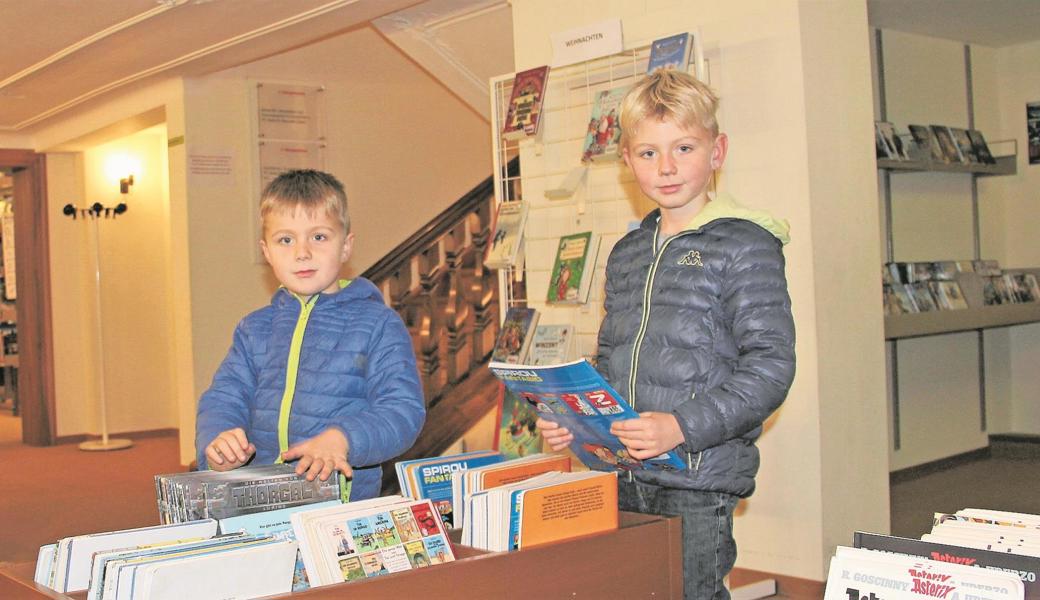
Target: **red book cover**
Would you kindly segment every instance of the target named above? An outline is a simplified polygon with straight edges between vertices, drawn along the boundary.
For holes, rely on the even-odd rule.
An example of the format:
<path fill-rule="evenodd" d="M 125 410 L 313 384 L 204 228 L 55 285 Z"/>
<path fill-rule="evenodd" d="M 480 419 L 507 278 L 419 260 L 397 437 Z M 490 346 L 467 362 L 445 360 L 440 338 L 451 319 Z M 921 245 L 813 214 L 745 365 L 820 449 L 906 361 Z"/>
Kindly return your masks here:
<path fill-rule="evenodd" d="M 529 70 L 520 72 L 515 75 L 513 86 L 502 131 L 502 138 L 510 140 L 536 135 L 541 116 L 549 67 L 542 66 Z"/>

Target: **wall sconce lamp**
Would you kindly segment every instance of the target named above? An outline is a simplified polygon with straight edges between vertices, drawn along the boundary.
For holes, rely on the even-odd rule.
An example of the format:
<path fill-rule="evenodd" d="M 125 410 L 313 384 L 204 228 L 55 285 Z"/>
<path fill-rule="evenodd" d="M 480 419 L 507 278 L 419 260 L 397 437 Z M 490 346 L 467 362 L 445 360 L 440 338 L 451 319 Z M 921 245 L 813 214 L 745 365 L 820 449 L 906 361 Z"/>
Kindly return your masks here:
<path fill-rule="evenodd" d="M 134 176 L 135 175 L 131 174 L 119 180 L 120 189 L 120 193 L 124 195 L 129 193 L 131 187 L 134 183 Z"/>

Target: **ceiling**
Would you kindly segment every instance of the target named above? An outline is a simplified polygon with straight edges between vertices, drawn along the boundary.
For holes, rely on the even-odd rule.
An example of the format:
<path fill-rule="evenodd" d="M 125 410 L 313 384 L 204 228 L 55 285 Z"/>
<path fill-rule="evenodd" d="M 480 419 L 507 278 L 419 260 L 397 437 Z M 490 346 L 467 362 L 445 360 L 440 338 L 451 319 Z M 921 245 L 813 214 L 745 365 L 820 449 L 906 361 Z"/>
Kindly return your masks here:
<path fill-rule="evenodd" d="M 477 111 L 485 109 L 488 77 L 512 70 L 511 10 L 505 0 L 0 0 L 0 132 L 30 133 L 34 127 L 71 108 L 102 101 L 114 90 L 126 90 L 161 77 L 199 76 L 261 59 L 370 24 Z M 996 46 L 1017 44 L 1040 39 L 1040 0 L 866 0 L 871 26 Z M 472 43 L 476 31 L 484 32 L 480 43 Z"/>
<path fill-rule="evenodd" d="M 90 101 L 116 89 L 139 84 L 155 77 L 197 76 L 250 62 L 363 26 L 374 19 L 419 3 L 411 0 L 0 0 L 0 131 L 22 131 L 68 109 Z"/>
<path fill-rule="evenodd" d="M 1040 40 L 1040 1 L 1036 0 L 867 0 L 869 24 L 874 27 L 949 39 L 994 47 L 1004 47 Z"/>

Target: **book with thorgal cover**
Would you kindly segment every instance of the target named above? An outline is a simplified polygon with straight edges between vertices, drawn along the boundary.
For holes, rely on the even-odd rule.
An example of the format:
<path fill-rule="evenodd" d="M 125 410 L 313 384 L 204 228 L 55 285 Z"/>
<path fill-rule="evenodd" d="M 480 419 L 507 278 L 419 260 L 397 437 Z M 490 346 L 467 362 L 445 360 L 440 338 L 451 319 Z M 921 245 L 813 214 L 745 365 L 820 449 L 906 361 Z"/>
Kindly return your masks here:
<path fill-rule="evenodd" d="M 515 365 L 493 362 L 489 366 L 493 374 L 504 382 L 506 386 L 536 408 L 541 417 L 566 427 L 575 437 L 569 448 L 590 469 L 605 471 L 632 470 L 683 470 L 686 464 L 676 451 L 672 450 L 652 458 L 640 460 L 631 457 L 623 444 L 608 430 L 614 421 L 638 418 L 638 414 L 630 406 L 586 360 L 579 360 L 569 363 L 549 366 Z"/>
<path fill-rule="evenodd" d="M 559 239 L 556 255 L 552 267 L 546 301 L 550 304 L 583 304 L 587 302 L 592 280 L 595 273 L 600 241 L 600 235 L 587 231 L 564 236 Z"/>
<path fill-rule="evenodd" d="M 518 482 L 475 493 L 471 496 L 467 509 L 468 516 L 463 531 L 463 541 L 469 545 L 493 551 L 509 551 L 526 549 L 570 538 L 614 530 L 618 528 L 617 473 L 584 471 L 571 473 L 549 472 Z"/>
<path fill-rule="evenodd" d="M 528 210 L 528 204 L 523 201 L 500 202 L 496 210 L 495 223 L 492 228 L 493 232 L 485 260 L 486 267 L 499 269 L 517 265 L 522 245 Z"/>
<path fill-rule="evenodd" d="M 415 499 L 430 499 L 447 529 L 458 527 L 455 508 L 452 498 L 452 473 L 502 462 L 506 458 L 498 452 L 491 450 L 482 450 L 443 456 L 399 461 L 395 466 L 402 494 Z"/>
<path fill-rule="evenodd" d="M 519 363 L 524 362 L 538 319 L 538 313 L 536 309 L 513 306 L 508 309 L 495 343 L 492 353 L 491 360 L 500 362 Z"/>
<path fill-rule="evenodd" d="M 509 140 L 520 139 L 536 134 L 541 120 L 549 68 L 548 66 L 541 66 L 533 69 L 519 72 L 515 75 L 502 131 L 502 138 Z"/>
<path fill-rule="evenodd" d="M 628 85 L 600 91 L 595 98 L 586 131 L 581 162 L 618 160 L 621 131 L 619 120 L 620 103 L 627 91 Z"/>

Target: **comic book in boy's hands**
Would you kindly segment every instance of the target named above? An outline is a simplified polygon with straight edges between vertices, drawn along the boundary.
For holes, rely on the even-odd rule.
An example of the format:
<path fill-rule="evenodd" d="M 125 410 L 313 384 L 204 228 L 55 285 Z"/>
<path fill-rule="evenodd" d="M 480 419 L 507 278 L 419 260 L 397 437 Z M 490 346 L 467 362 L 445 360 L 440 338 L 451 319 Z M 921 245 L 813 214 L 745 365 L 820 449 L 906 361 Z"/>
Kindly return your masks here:
<path fill-rule="evenodd" d="M 620 440 L 608 431 L 614 421 L 638 418 L 638 414 L 606 381 L 585 359 L 563 364 L 542 366 L 509 364 L 498 362 L 490 362 L 489 369 L 513 392 L 535 407 L 541 417 L 567 428 L 575 436 L 570 448 L 589 469 L 602 471 L 655 470 L 681 470 L 687 467 L 674 449 L 651 459 L 639 460 L 632 458 Z"/>

